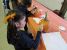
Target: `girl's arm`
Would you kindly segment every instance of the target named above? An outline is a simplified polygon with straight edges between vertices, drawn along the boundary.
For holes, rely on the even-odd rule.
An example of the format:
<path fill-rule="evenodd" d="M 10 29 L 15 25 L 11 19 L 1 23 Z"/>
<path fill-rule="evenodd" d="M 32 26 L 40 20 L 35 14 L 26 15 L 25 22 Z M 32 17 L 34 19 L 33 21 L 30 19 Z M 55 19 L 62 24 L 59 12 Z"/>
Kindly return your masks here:
<path fill-rule="evenodd" d="M 41 32 L 39 30 L 38 32 L 35 40 L 32 39 L 28 36 L 26 34 L 22 33 L 20 34 L 19 32 L 20 40 L 20 44 L 25 48 L 32 48 L 36 49 L 38 46 L 38 42 L 39 44 Z"/>

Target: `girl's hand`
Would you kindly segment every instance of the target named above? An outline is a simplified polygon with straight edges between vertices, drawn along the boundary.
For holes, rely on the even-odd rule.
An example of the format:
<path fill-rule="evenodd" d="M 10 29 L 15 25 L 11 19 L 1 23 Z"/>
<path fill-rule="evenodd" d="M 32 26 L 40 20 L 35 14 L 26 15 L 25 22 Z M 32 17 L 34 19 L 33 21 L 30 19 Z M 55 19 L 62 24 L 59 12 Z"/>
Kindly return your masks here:
<path fill-rule="evenodd" d="M 30 26 L 29 26 L 27 22 L 28 32 L 31 33 L 32 33 Z"/>
<path fill-rule="evenodd" d="M 41 24 L 40 26 L 39 24 L 38 31 L 43 31 L 43 24 Z"/>

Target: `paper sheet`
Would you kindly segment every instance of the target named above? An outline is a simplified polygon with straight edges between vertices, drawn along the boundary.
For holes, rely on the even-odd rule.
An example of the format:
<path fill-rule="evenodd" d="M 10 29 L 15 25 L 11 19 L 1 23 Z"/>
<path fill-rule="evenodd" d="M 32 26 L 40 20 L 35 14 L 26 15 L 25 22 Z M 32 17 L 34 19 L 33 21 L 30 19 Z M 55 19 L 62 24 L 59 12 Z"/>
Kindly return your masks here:
<path fill-rule="evenodd" d="M 44 41 L 45 47 L 46 45 L 46 50 L 67 50 L 67 45 L 61 35 L 60 32 L 51 32 L 53 33 L 48 33 L 42 34 L 42 37 Z"/>

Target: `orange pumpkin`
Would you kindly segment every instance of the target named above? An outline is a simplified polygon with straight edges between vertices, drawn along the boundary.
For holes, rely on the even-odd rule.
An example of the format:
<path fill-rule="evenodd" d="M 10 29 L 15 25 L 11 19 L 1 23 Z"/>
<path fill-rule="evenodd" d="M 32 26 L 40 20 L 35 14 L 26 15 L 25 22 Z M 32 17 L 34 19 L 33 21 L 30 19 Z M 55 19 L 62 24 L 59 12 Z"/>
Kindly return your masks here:
<path fill-rule="evenodd" d="M 32 28 L 31 29 L 31 33 L 32 32 L 35 40 L 36 36 L 35 34 L 37 34 L 38 29 L 41 24 L 43 24 L 43 30 L 41 31 L 46 32 L 48 32 L 48 24 L 49 22 L 48 21 L 43 19 L 41 20 L 40 20 L 39 24 L 34 21 L 33 18 L 35 17 L 29 17 L 28 20 L 28 27 Z"/>

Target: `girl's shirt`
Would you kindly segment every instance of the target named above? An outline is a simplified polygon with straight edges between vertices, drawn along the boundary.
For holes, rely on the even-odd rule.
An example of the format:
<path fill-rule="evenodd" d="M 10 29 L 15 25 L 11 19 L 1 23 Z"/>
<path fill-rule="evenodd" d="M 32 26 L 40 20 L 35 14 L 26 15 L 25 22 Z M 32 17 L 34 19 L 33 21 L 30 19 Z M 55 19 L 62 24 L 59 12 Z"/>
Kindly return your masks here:
<path fill-rule="evenodd" d="M 41 32 L 39 30 L 38 32 L 35 40 L 33 39 L 31 35 L 29 35 L 29 33 L 25 31 L 20 31 L 22 30 L 18 31 L 17 32 L 16 38 L 13 39 L 13 42 L 15 39 L 15 42 L 13 44 L 16 50 L 28 50 L 29 49 L 30 50 L 32 48 L 36 49 L 38 46 L 40 40 L 40 36 Z"/>

